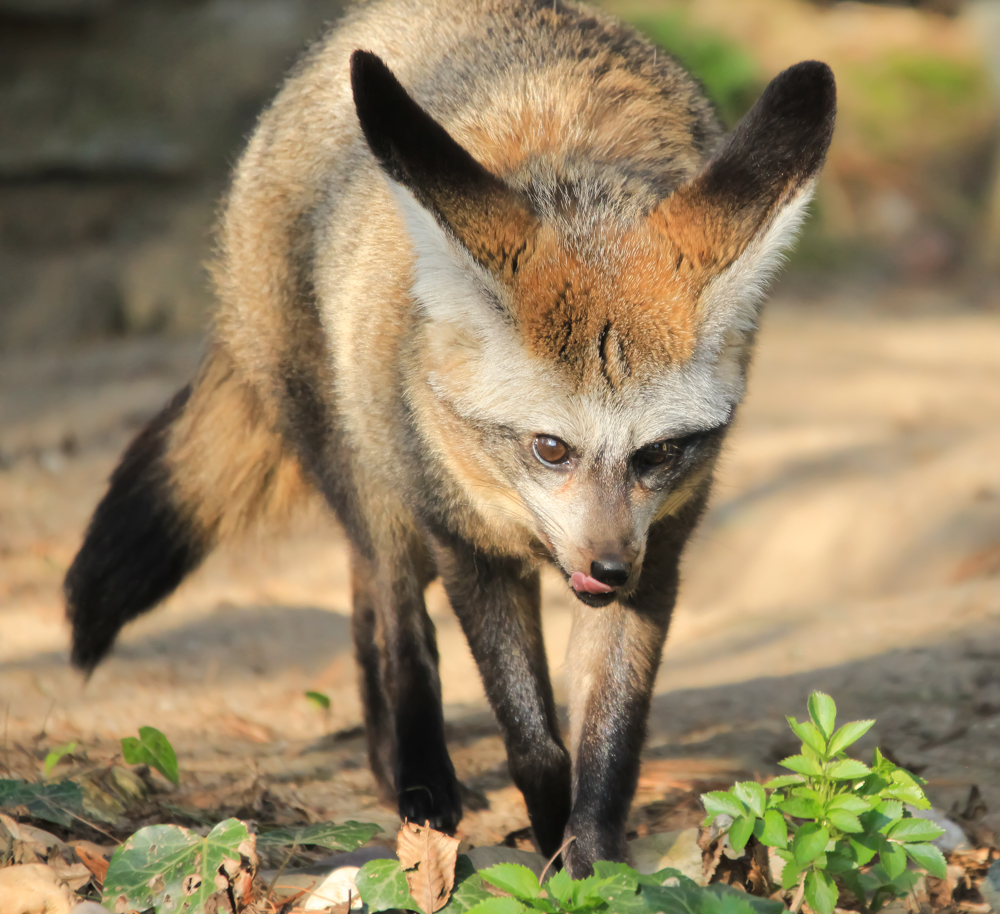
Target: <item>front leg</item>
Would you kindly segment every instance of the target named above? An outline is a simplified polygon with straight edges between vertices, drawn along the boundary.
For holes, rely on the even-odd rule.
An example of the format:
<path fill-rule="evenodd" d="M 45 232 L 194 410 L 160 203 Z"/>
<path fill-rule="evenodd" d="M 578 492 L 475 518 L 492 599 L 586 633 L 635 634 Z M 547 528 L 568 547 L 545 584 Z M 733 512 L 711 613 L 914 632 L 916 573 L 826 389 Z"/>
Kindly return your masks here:
<path fill-rule="evenodd" d="M 683 543 L 670 519 L 650 532 L 642 577 L 635 593 L 628 600 L 600 609 L 579 605 L 575 610 L 569 650 L 571 745 L 573 757 L 573 806 L 564 839 L 573 839 L 563 854 L 564 863 L 573 877 L 582 878 L 592 873 L 595 860 L 626 861 L 628 852 L 624 829 L 637 783 L 652 693 L 677 590 L 677 567 Z"/>
<path fill-rule="evenodd" d="M 558 851 L 570 811 L 570 758 L 561 740 L 542 636 L 538 573 L 519 560 L 487 554 L 458 539 L 436 541 L 435 559 L 446 590 L 466 636 L 503 735 L 512 779 L 524 796 L 536 841 L 543 855 L 552 856 Z"/>

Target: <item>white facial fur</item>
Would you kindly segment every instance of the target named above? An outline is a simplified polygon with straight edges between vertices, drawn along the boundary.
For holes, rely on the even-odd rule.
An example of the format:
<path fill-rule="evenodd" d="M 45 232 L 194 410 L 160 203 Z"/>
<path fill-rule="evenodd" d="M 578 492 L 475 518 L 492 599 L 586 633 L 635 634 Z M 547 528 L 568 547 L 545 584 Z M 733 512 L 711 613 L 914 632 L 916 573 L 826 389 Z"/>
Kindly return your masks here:
<path fill-rule="evenodd" d="M 713 279 L 701 294 L 696 352 L 686 363 L 666 366 L 654 381 L 580 393 L 567 387 L 556 365 L 526 351 L 500 309 L 505 293 L 493 279 L 407 190 L 390 181 L 415 251 L 413 296 L 428 319 L 427 340 L 432 352 L 428 386 L 456 414 L 476 423 L 511 428 L 529 438 L 537 433 L 557 437 L 585 456 L 601 453 L 605 462 L 627 461 L 636 450 L 649 444 L 720 426 L 727 421 L 745 393 L 745 351 L 751 340 L 765 287 L 802 220 L 812 189 L 811 183 L 796 193 L 726 271 Z M 543 475 L 517 479 L 519 494 L 534 515 L 546 517 L 545 540 L 561 542 L 568 553 L 576 552 L 572 544 L 586 539 L 593 520 L 585 504 L 602 493 L 579 491 L 586 481 L 561 489 L 564 497 L 556 498 Z M 667 492 L 654 504 L 633 504 L 630 523 L 642 538 L 654 517 L 662 515 Z M 579 561 L 571 555 L 557 556 L 567 572 Z"/>

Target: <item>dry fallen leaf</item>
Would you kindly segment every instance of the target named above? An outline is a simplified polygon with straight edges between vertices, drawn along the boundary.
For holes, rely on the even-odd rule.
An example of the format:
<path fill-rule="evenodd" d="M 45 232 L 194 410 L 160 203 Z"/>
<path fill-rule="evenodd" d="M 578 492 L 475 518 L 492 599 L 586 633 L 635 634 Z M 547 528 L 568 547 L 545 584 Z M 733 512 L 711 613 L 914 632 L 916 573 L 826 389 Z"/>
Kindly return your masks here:
<path fill-rule="evenodd" d="M 105 854 L 107 849 L 88 841 L 79 841 L 74 844 L 73 849 L 80 860 L 94 876 L 99 883 L 103 885 L 108 870 L 109 860 Z"/>
<path fill-rule="evenodd" d="M 453 888 L 459 840 L 436 830 L 410 822 L 404 822 L 397 839 L 397 855 L 405 874 L 410 892 L 425 914 L 432 914 L 445 906 Z"/>

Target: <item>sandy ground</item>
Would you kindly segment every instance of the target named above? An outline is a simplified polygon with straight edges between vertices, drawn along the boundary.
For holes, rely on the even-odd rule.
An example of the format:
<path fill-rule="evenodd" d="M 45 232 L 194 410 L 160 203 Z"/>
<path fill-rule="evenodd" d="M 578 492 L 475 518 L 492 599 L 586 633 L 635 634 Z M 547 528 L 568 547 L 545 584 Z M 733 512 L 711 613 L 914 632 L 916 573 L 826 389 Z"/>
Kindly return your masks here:
<path fill-rule="evenodd" d="M 844 718 L 875 717 L 879 723 L 862 745 L 866 756 L 875 742 L 929 780 L 931 797 L 947 809 L 978 785 L 992 814 L 1000 808 L 1000 315 L 964 307 L 946 292 L 898 289 L 801 297 L 783 291 L 767 312 L 748 398 L 722 461 L 711 510 L 687 556 L 684 586 L 658 683 L 639 801 L 654 801 L 679 781 L 768 772 L 795 748 L 782 715 L 803 713 L 807 692 L 821 687 L 835 696 Z M 361 720 L 349 639 L 349 583 L 342 535 L 319 511 L 280 536 L 266 536 L 214 556 L 163 608 L 128 627 L 113 657 L 85 684 L 69 667 L 59 584 L 106 478 L 127 439 L 193 371 L 200 343 L 151 339 L 105 343 L 85 350 L 6 357 L 0 370 L 0 765 L 21 775 L 38 770 L 45 749 L 74 738 L 93 760 L 113 756 L 117 739 L 148 723 L 164 730 L 178 750 L 183 775 L 177 803 L 188 808 L 232 808 L 263 791 L 312 817 L 353 818 L 393 825 L 393 812 L 377 805 L 356 726 Z M 428 596 L 441 647 L 446 712 L 458 775 L 489 803 L 462 823 L 474 842 L 494 841 L 527 823 L 471 658 L 438 586 Z M 545 579 L 546 636 L 559 699 L 565 700 L 563 659 L 575 602 L 555 576 Z M 323 713 L 303 696 L 308 688 L 328 694 L 332 708 Z"/>

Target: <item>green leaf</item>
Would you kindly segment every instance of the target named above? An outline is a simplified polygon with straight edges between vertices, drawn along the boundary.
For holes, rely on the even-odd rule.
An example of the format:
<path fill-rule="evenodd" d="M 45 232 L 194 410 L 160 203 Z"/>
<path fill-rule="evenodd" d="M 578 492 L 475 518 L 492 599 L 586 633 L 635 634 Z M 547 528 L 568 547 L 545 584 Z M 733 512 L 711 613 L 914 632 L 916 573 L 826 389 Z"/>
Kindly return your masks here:
<path fill-rule="evenodd" d="M 885 832 L 890 827 L 891 823 L 903 818 L 903 807 L 901 802 L 897 800 L 882 800 L 872 813 L 865 817 L 865 825 L 872 831 Z M 869 828 L 869 819 L 871 823 Z"/>
<path fill-rule="evenodd" d="M 19 780 L 0 780 L 0 807 L 14 812 L 19 808 L 24 808 L 29 816 L 69 828 L 75 817 L 83 812 L 83 792 L 78 784 L 66 780 L 55 783 L 31 783 Z"/>
<path fill-rule="evenodd" d="M 273 829 L 257 835 L 257 846 L 301 846 L 313 845 L 341 851 L 351 851 L 368 842 L 377 833 L 383 830 L 375 824 L 349 821 L 340 825 L 328 822 L 311 824 L 307 826 Z"/>
<path fill-rule="evenodd" d="M 793 775 L 783 775 L 777 776 L 769 780 L 762 785 L 767 790 L 773 790 L 799 784 L 803 784 L 806 780 L 800 775 L 791 774 Z"/>
<path fill-rule="evenodd" d="M 308 700 L 322 710 L 329 710 L 331 706 L 331 702 L 329 696 L 321 692 L 312 690 L 308 690 L 304 694 Z"/>
<path fill-rule="evenodd" d="M 729 842 L 734 851 L 738 852 L 742 852 L 754 829 L 755 817 L 751 816 L 742 816 L 735 819 L 730 827 L 728 832 Z"/>
<path fill-rule="evenodd" d="M 807 823 L 798 827 L 793 838 L 791 847 L 795 862 L 803 867 L 810 863 L 824 852 L 829 841 L 829 833 L 826 828 L 815 823 Z"/>
<path fill-rule="evenodd" d="M 833 735 L 836 715 L 836 706 L 833 699 L 826 693 L 815 691 L 809 697 L 807 705 L 810 716 L 813 722 L 824 736 L 828 739 Z"/>
<path fill-rule="evenodd" d="M 788 768 L 800 774 L 815 777 L 821 776 L 823 772 L 821 766 L 814 760 L 800 754 L 788 757 L 778 763 L 783 767 Z"/>
<path fill-rule="evenodd" d="M 762 826 L 758 834 L 755 826 L 755 833 L 760 841 L 766 845 L 779 848 L 787 848 L 787 825 L 783 815 L 777 809 L 768 809 L 761 820 Z"/>
<path fill-rule="evenodd" d="M 812 870 L 805 876 L 805 897 L 810 906 L 820 914 L 832 914 L 838 898 L 838 892 L 833 878 L 823 871 Z"/>
<path fill-rule="evenodd" d="M 74 741 L 55 748 L 48 753 L 44 761 L 44 774 L 45 778 L 49 777 L 53 769 L 59 762 L 64 757 L 74 752 L 77 746 L 77 741 Z"/>
<path fill-rule="evenodd" d="M 849 793 L 835 796 L 827 803 L 827 810 L 840 810 L 857 815 L 867 812 L 877 805 L 877 800 L 866 800 Z"/>
<path fill-rule="evenodd" d="M 553 896 L 565 905 L 572 898 L 573 888 L 573 881 L 567 870 L 561 870 L 548 879 L 546 883 L 546 890 L 550 896 Z"/>
<path fill-rule="evenodd" d="M 798 885 L 801 877 L 802 867 L 793 862 L 786 862 L 781 874 L 781 886 L 785 889 L 791 889 Z"/>
<path fill-rule="evenodd" d="M 398 861 L 394 859 L 376 859 L 364 864 L 354 878 L 361 897 L 371 914 L 398 909 L 413 911 L 420 911 L 419 905 L 410 894 L 405 875 Z"/>
<path fill-rule="evenodd" d="M 531 910 L 515 898 L 509 897 L 490 897 L 479 902 L 471 908 L 467 909 L 468 914 L 522 914 Z M 450 906 L 446 906 L 443 911 L 449 911 Z"/>
<path fill-rule="evenodd" d="M 827 812 L 826 818 L 831 825 L 843 832 L 851 834 L 864 832 L 864 830 L 857 816 L 844 810 L 834 809 Z"/>
<path fill-rule="evenodd" d="M 133 765 L 143 764 L 154 768 L 175 786 L 179 785 L 179 773 L 176 755 L 168 739 L 156 728 L 146 726 L 139 729 L 139 738 L 131 737 L 122 738 L 121 743 L 123 756 L 126 762 Z"/>
<path fill-rule="evenodd" d="M 484 881 L 509 894 L 526 901 L 537 898 L 541 890 L 537 877 L 529 868 L 521 864 L 501 863 L 480 871 L 479 874 Z"/>
<path fill-rule="evenodd" d="M 867 865 L 874 857 L 877 852 L 880 845 L 879 841 L 873 836 L 865 836 L 861 838 L 849 837 L 849 845 L 859 866 Z"/>
<path fill-rule="evenodd" d="M 937 878 L 942 879 L 946 878 L 946 861 L 940 849 L 931 844 L 915 843 L 917 844 L 902 844 L 903 848 L 909 857 L 919 866 Z"/>
<path fill-rule="evenodd" d="M 917 842 L 932 841 L 944 834 L 945 830 L 933 822 L 921 818 L 911 817 L 895 821 L 884 833 L 891 839 L 901 842 Z"/>
<path fill-rule="evenodd" d="M 519 901 L 511 897 L 493 897 L 480 902 L 468 910 L 468 914 L 521 914 L 530 910 Z"/>
<path fill-rule="evenodd" d="M 864 778 L 871 772 L 867 765 L 855 759 L 844 759 L 832 763 L 827 770 L 827 776 L 835 780 L 855 780 Z"/>
<path fill-rule="evenodd" d="M 455 883 L 453 891 L 446 905 L 441 911 L 445 914 L 465 914 L 479 904 L 494 897 L 494 893 L 488 889 L 480 875 L 475 869 L 469 857 L 463 854 L 457 857 L 455 869 Z"/>
<path fill-rule="evenodd" d="M 200 914 L 211 896 L 220 890 L 214 881 L 225 860 L 240 860 L 254 845 L 245 825 L 231 818 L 219 823 L 204 839 L 190 830 L 170 825 L 144 827 L 116 849 L 110 861 L 104 884 L 103 903 L 110 908 L 123 909 L 118 902 L 124 896 L 127 906 L 141 910 L 153 908 L 162 914 Z"/>
<path fill-rule="evenodd" d="M 824 758 L 827 754 L 827 740 L 814 723 L 808 721 L 800 723 L 794 717 L 786 716 L 786 720 L 792 730 L 798 738 L 820 756 Z"/>
<path fill-rule="evenodd" d="M 732 793 L 740 800 L 757 816 L 763 816 L 767 800 L 764 788 L 757 782 L 737 782 L 732 789 Z"/>
<path fill-rule="evenodd" d="M 700 894 L 714 895 L 725 902 L 737 902 L 741 907 L 746 906 L 755 914 L 783 914 L 785 908 L 782 903 L 771 899 L 755 896 L 721 883 L 714 883 L 702 890 L 695 890 Z M 699 909 L 705 911 L 712 910 L 706 905 L 699 905 Z"/>
<path fill-rule="evenodd" d="M 743 803 L 730 792 L 726 791 L 714 791 L 700 795 L 708 816 L 713 817 L 723 814 L 736 818 L 746 814 L 747 810 Z"/>
<path fill-rule="evenodd" d="M 811 798 L 803 797 L 793 797 L 778 803 L 778 809 L 782 812 L 797 818 L 817 819 L 822 816 L 822 807 L 817 801 Z"/>
<path fill-rule="evenodd" d="M 902 846 L 896 844 L 886 843 L 880 848 L 879 857 L 880 864 L 885 871 L 890 881 L 894 880 L 906 869 L 906 853 Z"/>
<path fill-rule="evenodd" d="M 869 730 L 874 724 L 875 720 L 861 720 L 847 723 L 839 728 L 830 740 L 828 753 L 832 756 L 844 750 L 855 742 Z"/>

